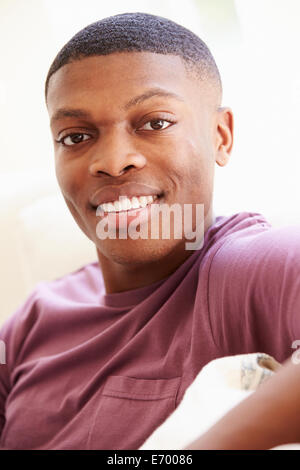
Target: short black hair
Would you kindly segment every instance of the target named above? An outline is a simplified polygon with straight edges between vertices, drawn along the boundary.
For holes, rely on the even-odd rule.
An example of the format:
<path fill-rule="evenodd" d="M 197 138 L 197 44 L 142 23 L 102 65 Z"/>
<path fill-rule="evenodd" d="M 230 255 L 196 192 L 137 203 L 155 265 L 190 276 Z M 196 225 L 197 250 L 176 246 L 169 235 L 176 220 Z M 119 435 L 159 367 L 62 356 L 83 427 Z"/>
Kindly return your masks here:
<path fill-rule="evenodd" d="M 111 54 L 117 52 L 151 52 L 161 54 L 168 54 L 180 56 L 189 71 L 196 72 L 197 77 L 203 80 L 213 79 L 220 92 L 222 91 L 221 78 L 215 61 L 207 45 L 194 33 L 182 26 L 166 18 L 145 13 L 136 12 L 120 14 L 102 19 L 89 25 L 77 33 L 64 45 L 55 58 L 48 72 L 45 84 L 45 97 L 47 98 L 48 88 L 50 77 L 63 66 L 69 63 L 91 56 Z"/>

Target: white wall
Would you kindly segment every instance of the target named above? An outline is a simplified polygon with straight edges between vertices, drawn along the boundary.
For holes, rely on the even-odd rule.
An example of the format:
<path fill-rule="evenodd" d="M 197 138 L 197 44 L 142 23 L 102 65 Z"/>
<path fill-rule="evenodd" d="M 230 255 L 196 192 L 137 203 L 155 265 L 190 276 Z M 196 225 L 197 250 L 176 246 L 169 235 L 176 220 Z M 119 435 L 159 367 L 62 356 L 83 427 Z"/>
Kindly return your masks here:
<path fill-rule="evenodd" d="M 223 62 L 224 81 L 226 104 L 231 105 L 235 112 L 236 129 L 235 146 L 230 166 L 217 170 L 216 183 L 216 201 L 222 212 L 230 213 L 234 210 L 242 210 L 247 209 L 262 212 L 273 222 L 287 224 L 300 223 L 300 198 L 299 182 L 300 167 L 299 134 L 300 68 L 299 53 L 300 35 L 299 23 L 300 13 L 300 2 L 296 0 L 236 0 L 236 6 L 240 24 L 241 40 L 232 51 L 232 56 L 227 65 Z"/>

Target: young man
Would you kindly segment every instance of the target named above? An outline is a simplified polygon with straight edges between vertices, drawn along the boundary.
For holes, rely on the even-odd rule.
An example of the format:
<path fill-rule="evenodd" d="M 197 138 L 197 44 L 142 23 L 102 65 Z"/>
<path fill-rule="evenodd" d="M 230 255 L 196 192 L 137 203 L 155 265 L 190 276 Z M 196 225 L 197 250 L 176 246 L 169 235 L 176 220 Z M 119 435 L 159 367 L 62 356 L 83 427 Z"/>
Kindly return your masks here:
<path fill-rule="evenodd" d="M 46 98 L 54 144 L 56 173 L 63 196 L 77 224 L 95 244 L 98 261 L 56 281 L 40 283 L 24 304 L 1 329 L 1 338 L 7 347 L 7 364 L 0 366 L 1 447 L 19 449 L 137 449 L 180 403 L 185 391 L 205 364 L 216 357 L 262 351 L 282 362 L 292 354 L 291 345 L 300 335 L 300 280 L 299 229 L 273 229 L 261 215 L 246 212 L 227 217 L 213 216 L 212 201 L 215 163 L 223 167 L 228 161 L 233 141 L 233 116 L 230 109 L 221 107 L 221 80 L 214 60 L 205 44 L 191 32 L 167 19 L 142 13 L 135 13 L 106 18 L 83 29 L 66 44 L 54 60 L 46 79 Z M 300 427 L 294 422 L 293 432 L 272 433 L 274 422 L 266 435 L 263 410 L 254 423 L 258 428 L 249 436 L 246 422 L 257 408 L 254 396 L 242 423 L 233 416 L 232 435 L 225 434 L 222 422 L 214 435 L 198 442 L 196 446 L 232 448 L 244 446 L 267 448 L 300 438 Z M 189 206 L 202 208 L 201 218 L 192 213 L 190 231 L 177 238 L 174 229 L 185 228 L 186 219 L 173 223 L 174 234 L 167 237 L 151 235 L 150 221 L 160 228 L 164 221 L 155 219 L 155 209 L 174 205 L 185 212 Z M 288 396 L 291 380 L 289 365 L 275 377 L 286 387 L 278 397 L 291 406 L 288 417 L 297 411 L 298 401 Z M 190 232 L 198 234 L 202 231 L 201 244 L 187 250 L 186 244 Z M 137 221 L 145 237 L 125 236 Z M 298 375 L 294 376 L 299 390 L 299 367 L 292 364 Z M 286 418 L 279 405 L 281 423 Z M 103 221 L 111 223 L 105 233 Z M 277 411 L 279 401 L 271 400 Z M 248 436 L 237 443 L 237 437 Z"/>

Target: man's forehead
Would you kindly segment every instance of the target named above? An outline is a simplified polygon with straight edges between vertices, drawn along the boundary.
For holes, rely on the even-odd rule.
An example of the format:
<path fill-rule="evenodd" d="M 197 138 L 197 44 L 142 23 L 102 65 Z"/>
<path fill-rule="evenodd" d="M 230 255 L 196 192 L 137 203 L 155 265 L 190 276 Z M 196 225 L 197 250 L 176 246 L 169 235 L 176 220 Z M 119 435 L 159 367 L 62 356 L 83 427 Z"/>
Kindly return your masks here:
<path fill-rule="evenodd" d="M 180 57 L 172 55 L 167 55 L 145 52 L 126 52 L 110 54 L 106 56 L 94 56 L 88 57 L 66 64 L 51 76 L 49 83 L 48 95 L 51 94 L 51 89 L 55 88 L 55 94 L 60 89 L 65 88 L 64 92 L 67 92 L 70 87 L 77 89 L 91 87 L 101 85 L 107 88 L 111 86 L 118 88 L 123 87 L 130 89 L 131 84 L 137 85 L 141 85 L 144 89 L 156 86 L 166 88 L 170 91 L 175 88 L 188 79 L 186 69 Z"/>
<path fill-rule="evenodd" d="M 131 108 L 154 97 L 161 97 L 176 100 L 184 103 L 185 101 L 183 97 L 176 93 L 169 91 L 157 87 L 145 90 L 144 92 L 133 97 L 122 106 L 122 110 L 127 111 Z M 57 121 L 66 117 L 89 118 L 90 116 L 88 112 L 84 109 L 67 107 L 63 107 L 56 110 L 51 119 L 51 124 Z"/>
<path fill-rule="evenodd" d="M 153 53 L 136 53 L 117 53 L 106 56 L 94 56 L 86 58 L 67 64 L 57 71 L 50 79 L 48 93 L 48 108 L 52 122 L 67 117 L 86 117 L 77 102 L 86 100 L 92 103 L 94 99 L 110 100 L 116 104 L 116 99 L 120 100 L 118 106 L 125 111 L 145 101 L 155 98 L 161 98 L 165 101 L 170 100 L 186 103 L 199 97 L 207 86 L 204 81 L 200 81 L 189 75 L 180 57 Z"/>

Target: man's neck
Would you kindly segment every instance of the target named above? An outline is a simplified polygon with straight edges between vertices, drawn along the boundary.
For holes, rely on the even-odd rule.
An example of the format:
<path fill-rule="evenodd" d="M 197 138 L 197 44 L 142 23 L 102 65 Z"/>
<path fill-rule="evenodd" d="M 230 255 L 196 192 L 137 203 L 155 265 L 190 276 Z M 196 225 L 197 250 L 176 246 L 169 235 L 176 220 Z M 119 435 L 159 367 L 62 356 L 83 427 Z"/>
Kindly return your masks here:
<path fill-rule="evenodd" d="M 165 250 L 166 254 L 161 256 L 161 251 L 154 253 L 149 256 L 149 261 L 140 262 L 134 262 L 133 258 L 127 261 L 121 260 L 114 260 L 106 256 L 97 248 L 97 252 L 99 263 L 102 273 L 107 294 L 123 292 L 147 286 L 159 281 L 168 277 L 196 251 L 185 249 L 186 240 L 178 240 L 178 243 L 169 251 Z M 205 217 L 203 237 L 206 231 L 215 221 L 215 216 L 213 212 Z M 145 250 L 140 250 L 143 255 Z M 160 246 L 160 250 L 163 248 Z"/>

